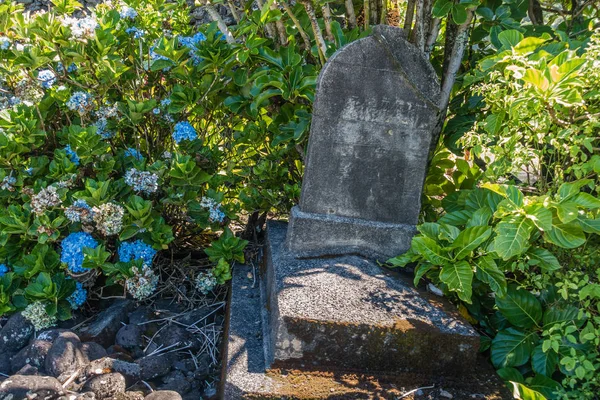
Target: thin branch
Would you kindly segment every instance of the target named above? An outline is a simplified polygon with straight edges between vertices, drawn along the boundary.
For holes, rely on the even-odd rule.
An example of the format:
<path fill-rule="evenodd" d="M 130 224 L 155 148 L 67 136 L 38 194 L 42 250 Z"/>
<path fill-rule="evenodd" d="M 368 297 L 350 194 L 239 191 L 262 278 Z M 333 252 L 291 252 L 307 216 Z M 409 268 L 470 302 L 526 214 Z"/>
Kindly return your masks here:
<path fill-rule="evenodd" d="M 370 0 L 364 0 L 363 3 L 363 8 L 364 24 L 364 28 L 365 30 L 369 28 L 370 22 Z"/>
<path fill-rule="evenodd" d="M 408 0 L 406 15 L 404 25 L 404 29 L 407 37 L 411 37 L 411 30 L 413 22 L 416 0 Z"/>
<path fill-rule="evenodd" d="M 326 54 L 327 48 L 320 28 L 316 16 L 315 11 L 312 4 L 312 0 L 300 0 L 304 7 L 309 17 L 317 45 L 322 63 L 324 64 L 327 58 Z"/>
<path fill-rule="evenodd" d="M 287 16 L 291 19 L 299 33 L 307 50 L 310 52 L 311 46 L 310 38 L 303 28 L 300 22 L 295 15 L 293 11 L 287 2 L 289 0 L 281 0 L 281 4 Z"/>
<path fill-rule="evenodd" d="M 230 44 L 235 43 L 235 40 L 232 35 L 224 21 L 216 9 L 213 5 L 209 3 L 209 0 L 205 0 L 205 4 L 204 6 L 212 20 L 216 22 L 219 29 L 225 36 L 226 41 Z"/>
<path fill-rule="evenodd" d="M 352 0 L 345 0 L 345 4 L 346 12 L 348 19 L 349 26 L 352 30 L 353 29 L 357 27 L 357 21 L 355 12 Z"/>
<path fill-rule="evenodd" d="M 328 41 L 333 42 L 334 38 L 331 25 L 332 20 L 331 11 L 328 3 L 325 3 L 322 8 L 323 17 L 325 28 L 326 36 L 325 36 Z"/>

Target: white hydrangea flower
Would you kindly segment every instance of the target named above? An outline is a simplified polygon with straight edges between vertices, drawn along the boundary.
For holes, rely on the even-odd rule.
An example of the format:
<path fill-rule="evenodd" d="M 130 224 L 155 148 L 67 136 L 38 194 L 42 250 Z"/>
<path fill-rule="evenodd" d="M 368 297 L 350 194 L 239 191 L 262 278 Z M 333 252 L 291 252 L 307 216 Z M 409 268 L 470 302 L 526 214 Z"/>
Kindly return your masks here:
<path fill-rule="evenodd" d="M 150 296 L 155 292 L 159 279 L 150 266 L 144 265 L 140 271 L 137 267 L 132 267 L 133 277 L 126 279 L 126 286 L 127 290 L 132 296 L 134 298 L 138 300 L 143 300 Z"/>
<path fill-rule="evenodd" d="M 36 331 L 46 329 L 55 325 L 57 321 L 57 316 L 49 316 L 46 311 L 44 303 L 40 301 L 36 301 L 36 302 L 29 304 L 22 313 L 23 317 L 25 317 L 28 321 L 32 323 Z"/>
<path fill-rule="evenodd" d="M 96 228 L 106 236 L 115 235 L 121 232 L 123 222 L 124 212 L 124 208 L 114 203 L 106 203 L 92 209 L 93 213 L 93 219 L 96 225 Z"/>

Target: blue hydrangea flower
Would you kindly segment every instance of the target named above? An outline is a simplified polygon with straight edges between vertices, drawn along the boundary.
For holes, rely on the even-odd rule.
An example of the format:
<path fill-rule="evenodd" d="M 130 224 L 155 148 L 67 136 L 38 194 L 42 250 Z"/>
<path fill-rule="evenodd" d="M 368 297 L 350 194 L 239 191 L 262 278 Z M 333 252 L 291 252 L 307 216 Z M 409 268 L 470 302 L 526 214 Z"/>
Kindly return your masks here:
<path fill-rule="evenodd" d="M 87 269 L 82 267 L 84 257 L 83 248 L 95 248 L 98 246 L 98 242 L 88 233 L 84 232 L 76 232 L 70 234 L 65 238 L 63 240 L 61 244 L 61 262 L 67 264 L 68 269 L 73 273 L 82 273 L 87 271 Z"/>
<path fill-rule="evenodd" d="M 125 19 L 126 18 L 131 19 L 135 19 L 138 15 L 137 11 L 133 8 L 128 6 L 123 6 L 121 9 L 120 13 L 119 13 L 121 18 Z"/>
<path fill-rule="evenodd" d="M 75 63 L 72 63 L 68 66 L 67 71 L 67 72 L 71 73 L 76 72 L 78 68 L 76 64 Z"/>
<path fill-rule="evenodd" d="M 26 169 L 25 168 L 25 173 L 31 176 L 32 175 L 34 170 L 32 169 L 34 168 L 30 167 Z"/>
<path fill-rule="evenodd" d="M 87 299 L 87 290 L 83 288 L 83 286 L 80 282 L 76 282 L 76 288 L 74 292 L 67 298 L 70 304 L 72 309 L 77 309 L 85 303 Z"/>
<path fill-rule="evenodd" d="M 65 215 L 70 221 L 75 223 L 80 222 L 89 223 L 92 219 L 94 214 L 91 207 L 87 203 L 84 199 L 77 200 L 64 211 Z"/>
<path fill-rule="evenodd" d="M 10 47 L 11 43 L 10 39 L 9 38 L 5 36 L 1 36 L 0 39 L 0 50 L 6 50 Z"/>
<path fill-rule="evenodd" d="M 80 91 L 74 93 L 66 103 L 66 106 L 71 110 L 76 111 L 82 114 L 86 113 L 91 107 L 92 105 L 93 98 L 90 94 L 85 92 Z"/>
<path fill-rule="evenodd" d="M 161 100 L 161 103 L 160 103 L 162 107 L 166 107 L 170 105 L 172 102 L 173 101 L 169 98 L 168 98 Z"/>
<path fill-rule="evenodd" d="M 130 27 L 125 30 L 126 33 L 132 35 L 136 39 L 142 38 L 145 34 L 145 32 L 144 31 L 139 29 L 136 27 Z"/>
<path fill-rule="evenodd" d="M 206 40 L 206 36 L 203 33 L 199 32 L 189 37 L 184 36 L 180 36 L 179 35 L 178 40 L 181 46 L 187 47 L 191 49 L 197 49 L 199 44 Z"/>
<path fill-rule="evenodd" d="M 72 163 L 76 165 L 79 165 L 80 163 L 80 159 L 78 155 L 77 155 L 75 151 L 73 151 L 70 145 L 67 145 L 64 150 Z"/>
<path fill-rule="evenodd" d="M 56 81 L 56 75 L 51 70 L 47 69 L 43 70 L 41 70 L 38 74 L 38 79 L 41 83 L 41 86 L 46 89 L 50 89 L 54 84 Z"/>
<path fill-rule="evenodd" d="M 160 114 L 160 109 L 158 108 L 154 108 L 153 110 L 153 114 L 157 115 Z"/>
<path fill-rule="evenodd" d="M 77 71 L 77 65 L 74 63 L 72 63 L 68 66 L 67 71 L 69 73 L 71 73 Z M 64 72 L 64 64 L 63 66 L 62 62 L 58 62 L 56 69 L 59 74 L 63 74 Z"/>
<path fill-rule="evenodd" d="M 129 147 L 124 153 L 125 157 L 132 157 L 139 161 L 141 161 L 143 158 L 142 154 L 137 150 L 137 149 Z"/>
<path fill-rule="evenodd" d="M 147 171 L 140 171 L 134 168 L 131 168 L 126 172 L 125 177 L 125 182 L 137 192 L 142 192 L 148 194 L 155 193 L 158 189 L 158 175 Z"/>
<path fill-rule="evenodd" d="M 183 140 L 189 140 L 191 141 L 197 139 L 197 132 L 189 122 L 183 121 L 184 122 L 179 122 L 175 125 L 174 130 L 172 136 L 175 142 L 179 144 Z"/>
<path fill-rule="evenodd" d="M 4 264 L 0 264 L 0 277 L 4 276 L 5 274 L 9 272 L 9 268 Z"/>
<path fill-rule="evenodd" d="M 149 245 L 148 245 L 141 240 L 135 240 L 137 241 L 122 242 L 118 250 L 119 260 L 122 262 L 127 262 L 134 261 L 140 259 L 142 260 L 144 265 L 151 266 L 153 259 L 157 252 Z"/>

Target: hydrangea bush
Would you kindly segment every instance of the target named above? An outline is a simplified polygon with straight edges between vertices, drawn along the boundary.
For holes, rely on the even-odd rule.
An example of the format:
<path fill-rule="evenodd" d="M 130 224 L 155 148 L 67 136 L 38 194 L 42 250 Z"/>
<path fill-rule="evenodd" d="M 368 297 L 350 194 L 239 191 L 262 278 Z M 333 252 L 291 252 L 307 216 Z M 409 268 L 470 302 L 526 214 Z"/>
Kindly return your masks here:
<path fill-rule="evenodd" d="M 19 4 L 0 3 L 0 207 L 0 315 L 22 309 L 38 330 L 70 317 L 72 310 L 81 307 L 99 285 L 121 285 L 130 297 L 143 301 L 154 294 L 161 276 L 154 266 L 159 251 L 180 252 L 193 237 L 219 238 L 206 251 L 215 268 L 190 278 L 200 292 L 207 293 L 230 278 L 230 263 L 243 260 L 245 241 L 235 237 L 227 226 L 241 215 L 264 215 L 273 208 L 286 209 L 298 198 L 301 172 L 300 151 L 305 142 L 318 67 L 305 62 L 291 35 L 289 45 L 276 51 L 268 38 L 264 38 L 260 13 L 245 17 L 236 29 L 237 42 L 228 44 L 215 24 L 203 26 L 197 31 L 189 23 L 189 11 L 184 1 L 132 0 L 129 4 L 107 2 L 73 16 L 81 6 L 73 0 L 55 0 L 51 12 L 28 15 Z"/>

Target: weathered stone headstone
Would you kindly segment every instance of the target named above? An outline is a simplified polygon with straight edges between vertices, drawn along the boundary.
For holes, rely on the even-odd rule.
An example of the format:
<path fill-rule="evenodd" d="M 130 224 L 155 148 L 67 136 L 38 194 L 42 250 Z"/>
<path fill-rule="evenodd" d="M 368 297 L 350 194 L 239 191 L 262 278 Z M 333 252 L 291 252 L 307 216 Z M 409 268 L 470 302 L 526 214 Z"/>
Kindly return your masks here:
<path fill-rule="evenodd" d="M 494 375 L 475 367 L 480 336 L 456 312 L 417 290 L 401 277 L 381 268 L 374 260 L 398 255 L 409 248 L 420 209 L 420 200 L 432 135 L 439 113 L 436 103 L 439 87 L 434 71 L 426 59 L 406 41 L 402 29 L 376 26 L 372 35 L 356 41 L 341 49 L 326 63 L 319 78 L 300 205 L 292 210 L 289 224 L 274 221 L 267 224 L 265 267 L 256 281 L 254 268 L 234 267 L 229 317 L 226 368 L 222 392 L 223 399 L 236 399 L 254 396 L 264 398 L 364 398 L 372 393 L 373 387 L 394 387 L 385 376 L 411 380 L 410 385 L 418 386 L 419 375 L 429 384 L 442 381 L 448 389 L 453 375 L 468 374 L 470 381 L 483 383 L 477 391 L 497 394 L 496 399 L 509 398 Z M 367 379 L 344 385 L 343 370 L 368 374 Z M 303 374 L 316 369 L 326 375 Z M 282 375 L 281 370 L 297 371 Z"/>
<path fill-rule="evenodd" d="M 377 26 L 370 37 L 354 42 L 332 56 L 320 74 L 314 107 L 307 161 L 302 187 L 300 205 L 292 210 L 287 241 L 290 250 L 300 256 L 316 256 L 354 253 L 386 259 L 408 250 L 420 209 L 422 188 L 427 168 L 428 152 L 439 114 L 437 103 L 440 89 L 435 71 L 421 53 L 404 39 L 401 30 L 387 26 Z"/>

